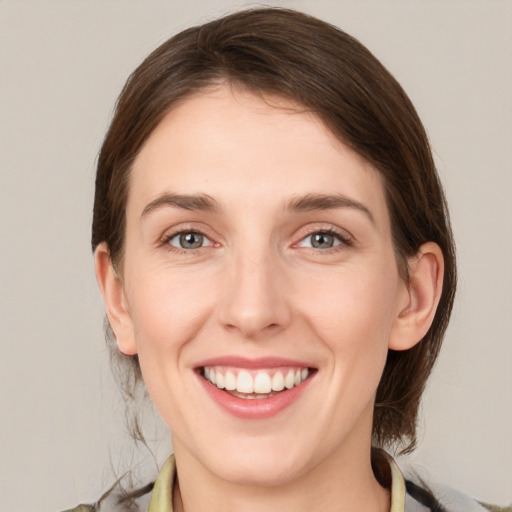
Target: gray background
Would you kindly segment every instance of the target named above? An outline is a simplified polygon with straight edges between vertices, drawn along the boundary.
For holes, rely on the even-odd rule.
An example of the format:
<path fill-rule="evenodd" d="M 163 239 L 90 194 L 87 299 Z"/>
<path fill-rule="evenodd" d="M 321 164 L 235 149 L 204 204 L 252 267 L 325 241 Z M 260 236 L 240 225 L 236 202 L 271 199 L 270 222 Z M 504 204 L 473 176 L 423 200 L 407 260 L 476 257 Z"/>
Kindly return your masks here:
<path fill-rule="evenodd" d="M 148 455 L 134 453 L 123 432 L 123 406 L 110 375 L 101 326 L 103 310 L 94 279 L 89 243 L 95 159 L 116 97 L 126 77 L 148 52 L 178 30 L 242 6 L 244 2 L 198 0 L 185 2 L 128 0 L 50 1 L 0 0 L 0 223 L 1 227 L 0 280 L 1 351 L 0 356 L 0 511 L 56 511 L 86 500 L 94 500 L 112 479 L 112 473 Z M 449 200 L 458 249 L 461 276 L 457 303 L 442 355 L 425 396 L 419 448 L 411 460 L 430 477 L 489 501 L 505 504 L 512 500 L 512 201 L 512 2 L 504 0 L 346 1 L 313 0 L 268 3 L 302 9 L 333 23 L 361 39 L 397 77 L 412 98 L 428 130 Z M 158 461 L 168 454 L 168 445 L 157 440 L 159 428 L 148 413 L 146 420 Z M 140 470 L 149 473 L 156 467 L 152 461 Z"/>

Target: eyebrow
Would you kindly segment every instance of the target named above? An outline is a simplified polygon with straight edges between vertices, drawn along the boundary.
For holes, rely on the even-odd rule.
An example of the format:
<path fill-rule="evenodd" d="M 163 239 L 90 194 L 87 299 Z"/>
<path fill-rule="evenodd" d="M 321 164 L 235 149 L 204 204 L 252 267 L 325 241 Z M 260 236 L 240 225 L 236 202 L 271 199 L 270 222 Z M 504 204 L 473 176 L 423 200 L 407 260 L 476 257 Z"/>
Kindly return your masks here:
<path fill-rule="evenodd" d="M 369 209 L 361 203 L 341 194 L 306 194 L 306 195 L 291 198 L 285 205 L 285 210 L 289 210 L 299 212 L 305 212 L 319 210 L 325 210 L 341 208 L 352 208 L 363 212 L 374 225 L 375 223 L 374 217 Z M 158 197 L 146 205 L 141 215 L 142 219 L 146 217 L 151 213 L 165 207 L 170 207 L 188 210 L 209 211 L 216 212 L 221 210 L 216 200 L 207 194 L 195 194 L 191 195 L 166 193 Z"/>
<path fill-rule="evenodd" d="M 220 209 L 214 198 L 206 194 L 196 194 L 192 195 L 176 194 L 163 194 L 146 205 L 141 215 L 142 219 L 146 217 L 151 213 L 165 207 L 172 207 L 187 210 L 212 211 L 219 211 Z"/>
<path fill-rule="evenodd" d="M 335 194 L 331 195 L 327 194 L 305 194 L 307 195 L 292 198 L 286 205 L 285 209 L 301 212 L 305 212 L 319 210 L 327 210 L 341 208 L 352 208 L 360 211 L 364 213 L 375 226 L 375 220 L 373 215 L 369 209 L 361 203 L 341 194 Z"/>

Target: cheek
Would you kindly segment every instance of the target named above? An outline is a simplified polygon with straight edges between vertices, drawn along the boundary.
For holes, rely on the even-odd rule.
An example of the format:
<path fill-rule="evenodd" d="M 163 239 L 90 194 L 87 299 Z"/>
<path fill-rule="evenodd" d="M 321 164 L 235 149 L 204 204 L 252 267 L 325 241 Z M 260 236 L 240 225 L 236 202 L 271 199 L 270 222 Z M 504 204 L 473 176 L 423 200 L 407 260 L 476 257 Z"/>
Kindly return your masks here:
<path fill-rule="evenodd" d="M 364 375 L 370 385 L 377 385 L 387 356 L 389 336 L 395 317 L 397 294 L 398 275 L 387 268 L 385 272 L 378 269 L 371 272 L 346 272 L 331 276 L 328 280 L 319 279 L 309 284 L 307 293 L 300 293 L 302 297 L 307 297 L 307 301 L 302 303 L 301 309 L 317 336 L 333 355 L 333 372 L 343 373 L 342 379 L 358 374 Z M 360 385 L 365 386 L 363 377 Z"/>
<path fill-rule="evenodd" d="M 138 351 L 141 357 L 148 356 L 160 357 L 160 352 L 168 352 L 170 356 L 176 357 L 179 347 L 195 336 L 209 316 L 214 302 L 215 288 L 212 282 L 207 284 L 202 280 L 185 273 L 174 274 L 162 272 L 148 273 L 133 283 L 133 293 L 127 293 L 131 299 L 129 303 Z"/>
<path fill-rule="evenodd" d="M 325 383 L 321 401 L 316 404 L 314 414 L 332 426 L 330 432 L 332 443 L 337 443 L 341 432 L 346 432 L 364 418 L 371 424 L 371 420 L 376 391 L 380 381 L 387 357 L 389 334 L 394 317 L 398 277 L 388 267 L 384 273 L 380 267 L 369 272 L 354 268 L 346 272 L 332 273 L 324 279 L 319 274 L 316 280 L 309 283 L 307 293 L 297 292 L 302 298 L 300 309 L 302 318 L 306 319 L 308 327 L 314 334 L 314 338 L 322 344 L 318 351 L 326 355 L 323 377 Z"/>
<path fill-rule="evenodd" d="M 324 277 L 319 276 L 314 280 L 309 281 L 306 289 L 297 293 L 305 299 L 303 309 L 311 312 L 310 317 L 315 318 L 319 326 L 325 326 L 326 330 L 334 330 L 340 333 L 355 331 L 374 331 L 382 336 L 386 336 L 394 319 L 398 289 L 398 277 L 397 272 L 387 268 L 382 270 L 376 269 L 370 272 L 363 272 L 349 271 L 329 274 Z"/>
<path fill-rule="evenodd" d="M 186 385 L 187 374 L 190 370 L 187 365 L 190 341 L 197 338 L 211 314 L 215 288 L 183 275 L 168 275 L 164 272 L 147 273 L 131 283 L 130 308 L 140 365 L 147 390 L 160 413 L 171 428 L 182 423 L 184 415 L 190 408 L 184 407 L 184 403 L 191 404 L 195 398 Z"/>

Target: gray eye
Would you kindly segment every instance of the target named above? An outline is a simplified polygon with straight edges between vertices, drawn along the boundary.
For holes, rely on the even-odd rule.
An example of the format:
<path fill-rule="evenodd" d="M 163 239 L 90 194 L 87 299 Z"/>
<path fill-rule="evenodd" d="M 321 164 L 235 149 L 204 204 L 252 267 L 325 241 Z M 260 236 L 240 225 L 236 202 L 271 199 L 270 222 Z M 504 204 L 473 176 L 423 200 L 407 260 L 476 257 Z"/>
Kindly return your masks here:
<path fill-rule="evenodd" d="M 339 245 L 339 240 L 334 235 L 327 233 L 323 233 L 315 233 L 309 236 L 310 240 L 310 246 L 314 248 L 322 249 L 326 249 L 334 247 L 335 245 Z"/>
<path fill-rule="evenodd" d="M 204 246 L 208 239 L 203 235 L 199 233 L 195 232 L 185 232 L 176 235 L 169 240 L 170 245 L 184 249 L 196 249 Z"/>

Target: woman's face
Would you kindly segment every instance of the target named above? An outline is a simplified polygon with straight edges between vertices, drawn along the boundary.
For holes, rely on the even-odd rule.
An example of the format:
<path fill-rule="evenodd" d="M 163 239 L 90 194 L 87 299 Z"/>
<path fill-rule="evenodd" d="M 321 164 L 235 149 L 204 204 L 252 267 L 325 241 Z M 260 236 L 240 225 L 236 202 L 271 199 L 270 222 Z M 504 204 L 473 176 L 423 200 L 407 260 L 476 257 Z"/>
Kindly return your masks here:
<path fill-rule="evenodd" d="M 409 301 L 407 288 L 398 275 L 383 185 L 379 174 L 364 160 L 337 140 L 316 117 L 279 98 L 261 99 L 249 93 L 221 86 L 191 97 L 172 110 L 151 135 L 134 163 L 128 198 L 126 242 L 122 271 L 122 299 L 128 327 L 117 337 L 121 350 L 129 355 L 137 352 L 148 391 L 171 431 L 176 454 L 225 479 L 237 482 L 271 484 L 288 481 L 312 468 L 355 456 L 370 447 L 374 398 L 398 317 Z"/>

